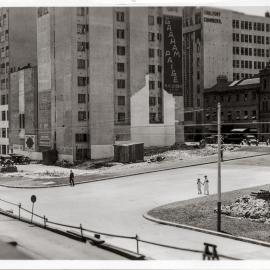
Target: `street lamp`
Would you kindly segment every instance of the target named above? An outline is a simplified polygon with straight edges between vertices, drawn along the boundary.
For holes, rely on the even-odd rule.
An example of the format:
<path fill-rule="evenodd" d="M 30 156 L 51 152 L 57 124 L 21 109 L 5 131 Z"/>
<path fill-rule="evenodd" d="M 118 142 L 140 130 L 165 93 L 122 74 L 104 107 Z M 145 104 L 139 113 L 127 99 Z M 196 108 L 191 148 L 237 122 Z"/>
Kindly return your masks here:
<path fill-rule="evenodd" d="M 217 191 L 218 195 L 217 204 L 217 231 L 220 232 L 221 232 L 221 106 L 219 102 L 217 105 L 217 119 L 218 137 L 218 172 Z"/>

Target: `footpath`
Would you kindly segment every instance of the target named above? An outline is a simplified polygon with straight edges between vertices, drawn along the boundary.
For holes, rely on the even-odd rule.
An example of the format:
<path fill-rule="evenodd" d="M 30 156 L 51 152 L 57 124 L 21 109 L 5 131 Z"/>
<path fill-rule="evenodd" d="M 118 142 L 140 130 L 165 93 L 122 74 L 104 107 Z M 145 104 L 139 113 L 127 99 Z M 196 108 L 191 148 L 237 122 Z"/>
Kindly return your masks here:
<path fill-rule="evenodd" d="M 161 171 L 183 168 L 188 167 L 204 165 L 218 162 L 217 161 L 217 154 L 214 155 L 182 160 L 165 161 L 148 163 L 146 162 L 139 163 L 135 163 L 133 167 L 129 167 L 125 168 L 125 164 L 124 166 L 117 170 L 112 167 L 98 173 L 90 175 L 81 175 L 75 176 L 75 184 L 80 184 L 92 182 L 109 180 L 123 177 L 151 173 Z M 69 185 L 69 181 L 68 177 L 44 179 L 40 178 L 32 179 L 17 179 L 14 177 L 12 178 L 4 178 L 0 179 L 0 186 L 12 188 L 46 188 L 66 186 Z M 256 148 L 250 147 L 244 149 L 241 151 L 228 151 L 224 152 L 223 162 L 228 162 L 234 160 L 254 157 L 268 155 L 270 154 L 270 147 L 264 147 Z"/>

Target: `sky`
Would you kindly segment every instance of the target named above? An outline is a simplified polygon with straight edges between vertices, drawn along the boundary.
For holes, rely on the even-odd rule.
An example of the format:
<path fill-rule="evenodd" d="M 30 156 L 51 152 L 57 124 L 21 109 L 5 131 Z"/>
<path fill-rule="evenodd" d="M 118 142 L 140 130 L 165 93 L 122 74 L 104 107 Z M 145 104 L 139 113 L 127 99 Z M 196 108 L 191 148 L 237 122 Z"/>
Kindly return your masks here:
<path fill-rule="evenodd" d="M 223 8 L 230 9 L 242 12 L 253 15 L 264 16 L 265 12 L 270 10 L 269 0 L 256 0 L 258 1 L 250 0 L 190 0 L 75 0 L 26 0 L 22 1 L 18 0 L 1 0 L 0 6 L 92 6 L 112 6 L 119 5 L 136 6 L 140 5 L 146 6 L 150 5 L 161 6 L 211 6 Z"/>

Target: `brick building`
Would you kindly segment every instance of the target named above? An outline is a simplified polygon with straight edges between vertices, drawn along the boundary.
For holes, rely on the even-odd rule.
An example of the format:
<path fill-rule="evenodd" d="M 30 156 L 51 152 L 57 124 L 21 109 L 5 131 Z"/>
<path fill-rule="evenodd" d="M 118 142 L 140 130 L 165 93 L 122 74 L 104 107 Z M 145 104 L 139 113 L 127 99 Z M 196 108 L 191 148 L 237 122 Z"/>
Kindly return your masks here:
<path fill-rule="evenodd" d="M 259 110 L 260 80 L 259 76 L 251 78 L 234 81 L 228 81 L 226 76 L 222 75 L 217 77 L 217 83 L 212 87 L 204 90 L 204 101 L 205 107 L 204 111 L 205 133 L 216 133 L 217 129 L 217 103 L 220 102 L 221 106 L 221 110 L 222 132 L 228 132 L 234 128 L 248 128 L 257 129 L 257 123 L 260 115 Z"/>

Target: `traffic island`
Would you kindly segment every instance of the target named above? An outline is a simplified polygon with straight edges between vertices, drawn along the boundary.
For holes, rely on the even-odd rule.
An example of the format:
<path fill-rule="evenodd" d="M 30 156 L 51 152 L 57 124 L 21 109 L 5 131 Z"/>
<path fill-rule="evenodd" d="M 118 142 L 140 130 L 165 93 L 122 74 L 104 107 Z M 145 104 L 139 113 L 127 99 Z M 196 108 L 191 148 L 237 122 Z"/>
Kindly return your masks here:
<path fill-rule="evenodd" d="M 216 234 L 217 232 L 217 215 L 216 211 L 217 203 L 217 195 L 211 195 L 165 205 L 151 210 L 144 216 L 153 221 L 169 225 L 200 231 L 207 233 Z M 269 234 L 270 224 L 267 222 L 262 223 L 260 219 L 253 219 L 238 215 L 231 216 L 222 214 L 221 226 L 222 236 L 227 236 L 230 238 L 238 237 L 243 238 L 247 238 L 270 243 L 270 232 Z M 239 198 L 247 198 L 251 193 L 260 192 L 260 190 L 270 190 L 270 185 L 265 185 L 256 187 L 227 192 L 222 194 L 222 205 L 225 206 L 235 205 Z M 238 239 L 243 241 L 243 239 Z"/>

